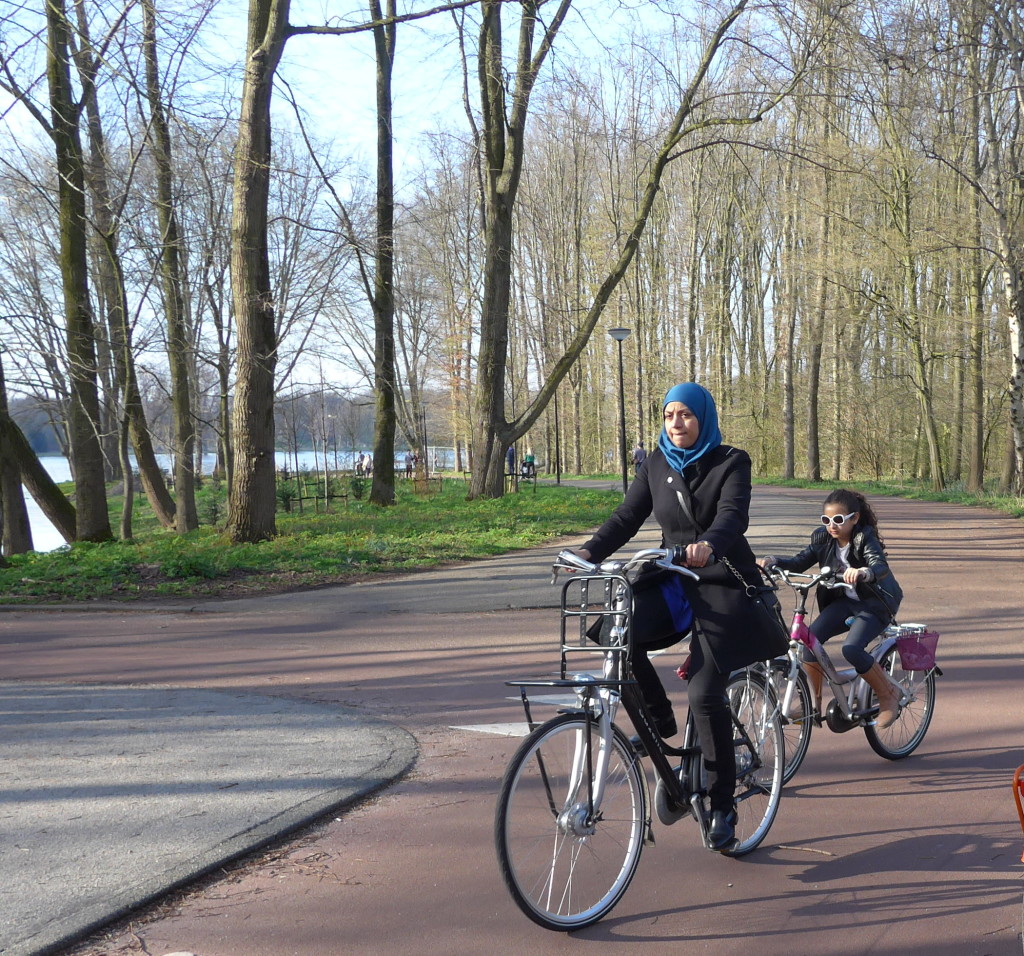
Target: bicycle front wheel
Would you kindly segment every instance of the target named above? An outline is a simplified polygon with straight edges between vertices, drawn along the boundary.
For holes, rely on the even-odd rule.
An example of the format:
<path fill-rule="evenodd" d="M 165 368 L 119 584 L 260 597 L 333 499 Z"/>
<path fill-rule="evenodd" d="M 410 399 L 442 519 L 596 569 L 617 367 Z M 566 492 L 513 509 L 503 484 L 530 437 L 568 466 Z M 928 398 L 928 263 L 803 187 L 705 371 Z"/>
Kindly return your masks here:
<path fill-rule="evenodd" d="M 801 667 L 797 672 L 789 706 L 782 716 L 782 728 L 784 740 L 785 756 L 783 775 L 783 784 L 788 783 L 798 770 L 808 751 L 813 724 L 814 705 L 809 683 Z M 772 660 L 770 673 L 773 688 L 780 703 L 784 700 L 788 683 L 789 667 L 788 657 Z"/>
<path fill-rule="evenodd" d="M 736 753 L 737 775 L 736 800 L 737 823 L 735 829 L 737 842 L 723 853 L 730 856 L 742 856 L 752 851 L 764 840 L 777 814 L 782 792 L 785 754 L 779 704 L 772 686 L 760 672 L 749 669 L 737 673 L 728 681 L 727 694 L 736 724 Z"/>
<path fill-rule="evenodd" d="M 589 926 L 604 917 L 621 899 L 637 869 L 648 824 L 646 780 L 639 760 L 627 737 L 614 726 L 600 807 L 593 808 L 595 781 L 591 776 L 598 766 L 601 743 L 598 725 L 581 714 L 561 715 L 538 728 L 522 743 L 507 769 L 501 787 L 495 819 L 495 842 L 502 876 L 515 902 L 530 919 L 547 929 L 567 931 Z"/>
<path fill-rule="evenodd" d="M 880 666 L 900 687 L 908 701 L 901 709 L 898 719 L 889 727 L 881 728 L 874 724 L 865 725 L 864 729 L 869 745 L 878 755 L 891 760 L 901 759 L 912 753 L 922 742 L 930 724 L 934 712 L 936 688 L 935 671 L 904 671 L 901 666 L 897 650 L 894 646 L 880 659 Z"/>

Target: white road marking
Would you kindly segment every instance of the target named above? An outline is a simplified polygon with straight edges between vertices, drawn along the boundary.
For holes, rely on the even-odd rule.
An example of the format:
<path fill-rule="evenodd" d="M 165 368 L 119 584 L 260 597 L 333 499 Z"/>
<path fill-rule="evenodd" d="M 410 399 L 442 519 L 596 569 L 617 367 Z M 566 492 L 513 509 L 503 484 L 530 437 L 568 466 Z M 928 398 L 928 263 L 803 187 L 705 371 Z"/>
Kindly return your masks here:
<path fill-rule="evenodd" d="M 524 722 L 516 722 L 514 723 L 497 723 L 459 726 L 454 724 L 450 729 L 489 734 L 507 737 L 525 737 L 529 732 L 529 726 Z"/>

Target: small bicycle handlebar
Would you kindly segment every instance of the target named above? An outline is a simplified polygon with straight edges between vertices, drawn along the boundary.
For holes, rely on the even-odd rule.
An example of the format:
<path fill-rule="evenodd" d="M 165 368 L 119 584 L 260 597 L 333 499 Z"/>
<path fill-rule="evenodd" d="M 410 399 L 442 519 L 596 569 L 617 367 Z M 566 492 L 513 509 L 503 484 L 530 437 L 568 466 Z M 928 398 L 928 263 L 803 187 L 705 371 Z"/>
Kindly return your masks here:
<path fill-rule="evenodd" d="M 591 562 L 568 550 L 559 552 L 552 566 L 552 584 L 555 581 L 559 572 L 568 573 L 582 572 L 592 574 L 622 575 L 641 564 L 653 564 L 660 567 L 694 579 L 700 578 L 693 570 L 676 563 L 685 557 L 685 549 L 678 547 L 673 548 L 642 549 L 626 559 L 608 560 L 599 564 Z"/>
<path fill-rule="evenodd" d="M 785 570 L 773 564 L 764 569 L 774 580 L 781 580 L 795 590 L 806 593 L 812 588 L 819 584 L 830 588 L 842 588 L 846 587 L 845 583 L 831 567 L 826 566 L 821 568 L 817 574 L 811 574 Z"/>

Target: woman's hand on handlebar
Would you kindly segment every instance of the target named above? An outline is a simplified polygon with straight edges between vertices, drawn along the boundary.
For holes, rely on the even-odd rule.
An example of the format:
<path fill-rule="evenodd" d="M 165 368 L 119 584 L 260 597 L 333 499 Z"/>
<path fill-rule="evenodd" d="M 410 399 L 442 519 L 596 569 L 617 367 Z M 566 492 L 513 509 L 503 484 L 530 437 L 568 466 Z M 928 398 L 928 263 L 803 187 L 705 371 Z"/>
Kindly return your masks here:
<path fill-rule="evenodd" d="M 707 566 L 714 558 L 714 552 L 709 543 L 705 541 L 699 541 L 686 546 L 685 555 L 684 566 L 692 568 L 701 568 Z"/>

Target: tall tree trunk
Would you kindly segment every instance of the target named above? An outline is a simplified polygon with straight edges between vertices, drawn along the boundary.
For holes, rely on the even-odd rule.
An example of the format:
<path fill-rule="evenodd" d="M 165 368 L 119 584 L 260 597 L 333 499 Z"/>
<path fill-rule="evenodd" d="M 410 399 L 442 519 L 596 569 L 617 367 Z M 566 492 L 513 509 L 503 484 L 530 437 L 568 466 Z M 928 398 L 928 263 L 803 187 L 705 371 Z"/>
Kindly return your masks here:
<path fill-rule="evenodd" d="M 968 68 L 969 96 L 968 100 L 970 164 L 968 190 L 972 240 L 968 263 L 968 311 L 970 327 L 968 353 L 967 386 L 970 396 L 970 410 L 968 440 L 968 469 L 967 490 L 979 493 L 984 488 L 985 465 L 984 432 L 985 428 L 984 351 L 986 320 L 984 304 L 985 286 L 985 273 L 982 261 L 982 186 L 984 171 L 981 154 L 981 139 L 983 132 L 980 103 L 981 85 L 978 58 L 978 43 L 976 37 L 969 42 Z"/>
<path fill-rule="evenodd" d="M 1004 469 L 1004 482 L 1012 474 L 1012 492 L 1019 496 L 1024 495 L 1024 243 L 1020 235 L 1019 223 L 1024 207 L 1024 193 L 1019 184 L 1022 173 L 1018 153 L 1013 149 L 1003 150 L 1005 136 L 998 130 L 992 101 L 998 86 L 990 83 L 983 109 L 983 119 L 989 155 L 988 167 L 991 201 L 996 223 L 996 242 L 1009 330 L 1010 356 L 1008 382 L 1010 433 L 1014 451 L 1014 467 Z M 1024 54 L 1024 36 L 1021 32 L 1020 15 L 1018 11 L 997 19 L 1002 37 L 1013 52 L 1016 103 L 1014 113 L 1017 126 L 1011 144 L 1016 143 L 1024 107 L 1024 70 L 1021 65 Z"/>
<path fill-rule="evenodd" d="M 254 542 L 270 538 L 276 533 L 274 383 L 277 349 L 267 236 L 269 181 L 271 162 L 271 124 L 270 107 L 274 78 L 287 36 L 289 0 L 249 0 L 247 51 L 237 146 L 233 197 L 231 258 L 232 291 L 237 325 L 237 374 L 234 410 L 234 473 L 230 491 L 229 535 L 234 542 Z"/>
<path fill-rule="evenodd" d="M 539 72 L 572 2 L 561 0 L 546 26 L 540 48 L 533 54 L 539 7 L 537 0 L 523 0 L 511 103 L 506 102 L 506 67 L 503 61 L 501 0 L 481 0 L 479 79 L 483 120 L 484 187 L 483 192 L 484 243 L 484 288 L 482 301 L 475 399 L 475 429 L 470 497 L 499 497 L 503 492 L 504 453 L 515 437 L 505 418 L 505 376 L 507 357 L 509 311 L 513 262 L 513 212 L 522 171 L 525 133 L 530 99 Z"/>
<path fill-rule="evenodd" d="M 395 437 L 396 428 L 394 310 L 394 199 L 392 113 L 392 77 L 397 30 L 394 23 L 373 28 L 376 58 L 377 159 L 376 232 L 374 284 L 372 297 L 375 331 L 374 374 L 376 409 L 374 432 L 373 474 L 370 495 L 371 503 L 389 506 L 395 502 Z M 379 21 L 382 15 L 379 0 L 369 0 L 371 19 Z M 395 17 L 395 0 L 387 0 L 387 17 Z"/>
<path fill-rule="evenodd" d="M 480 64 L 480 82 L 485 128 L 483 147 L 485 155 L 485 290 L 482 304 L 476 409 L 481 419 L 477 424 L 474 469 L 469 496 L 499 497 L 502 492 L 503 456 L 508 445 L 531 428 L 582 352 L 611 297 L 632 263 L 659 191 L 664 172 L 685 137 L 706 124 L 746 125 L 758 122 L 789 92 L 790 87 L 763 101 L 758 109 L 744 116 L 696 121 L 689 128 L 696 98 L 730 30 L 745 9 L 747 0 L 739 0 L 724 16 L 708 38 L 690 84 L 682 91 L 678 107 L 652 158 L 631 226 L 618 250 L 617 258 L 593 295 L 592 303 L 568 346 L 528 406 L 510 423 L 504 417 L 504 392 L 507 355 L 510 278 L 513 263 L 512 212 L 522 167 L 523 141 L 530 94 L 543 61 L 569 7 L 569 0 L 563 0 L 549 20 L 538 54 L 531 53 L 536 22 L 536 4 L 524 2 L 512 110 L 504 109 L 506 70 L 502 60 L 499 0 L 483 0 Z"/>
<path fill-rule="evenodd" d="M 89 294 L 84 158 L 79 131 L 80 108 L 73 100 L 69 64 L 70 31 L 63 0 L 49 0 L 46 7 L 47 33 L 47 73 L 51 114 L 50 134 L 56 151 L 60 232 L 60 256 L 71 397 L 68 418 L 76 493 L 76 539 L 82 541 L 103 541 L 113 539 L 107 507 L 103 457 L 99 436 L 100 419 L 94 322 Z"/>
<path fill-rule="evenodd" d="M 106 325 L 110 339 L 113 362 L 124 415 L 127 416 L 138 470 L 153 513 L 164 528 L 174 524 L 175 504 L 167 489 L 162 470 L 156 457 L 138 383 L 127 304 L 127 295 L 119 246 L 119 217 L 115 212 L 109 184 L 106 142 L 97 98 L 91 95 L 86 101 L 86 114 L 90 151 L 87 182 L 93 196 L 93 222 L 100 245 L 96 275 L 106 310 Z M 85 41 L 75 55 L 80 74 L 86 82 L 94 82 L 99 65 L 88 41 L 88 20 L 84 6 L 77 7 L 80 33 Z M 129 505 L 127 491 L 132 482 L 131 469 L 126 470 L 118 436 L 118 457 L 121 462 L 126 495 L 125 508 Z M 131 517 L 122 510 L 122 523 L 130 525 Z"/>
<path fill-rule="evenodd" d="M 179 535 L 198 528 L 195 496 L 195 423 L 192 411 L 190 367 L 191 336 L 189 332 L 183 289 L 181 243 L 174 202 L 171 139 L 162 99 L 157 52 L 155 12 L 152 0 L 143 0 L 143 44 L 151 128 L 149 139 L 156 169 L 157 215 L 161 240 L 160 263 L 166 314 L 174 441 L 173 445 L 176 503 L 175 526 Z"/>
<path fill-rule="evenodd" d="M 22 488 L 21 471 L 15 451 L 8 438 L 8 430 L 0 424 L 0 522 L 0 561 L 6 556 L 33 551 L 32 534 Z M 0 349 L 0 423 L 10 421 L 2 357 Z"/>
<path fill-rule="evenodd" d="M 784 478 L 791 481 L 795 476 L 796 421 L 795 408 L 795 353 L 798 304 L 796 245 L 796 196 L 794 192 L 796 152 L 795 148 L 791 153 L 786 168 L 783 185 L 783 195 L 786 206 L 783 223 L 783 267 L 784 273 L 782 307 L 783 320 L 779 346 L 782 369 L 782 411 L 784 442 Z"/>

